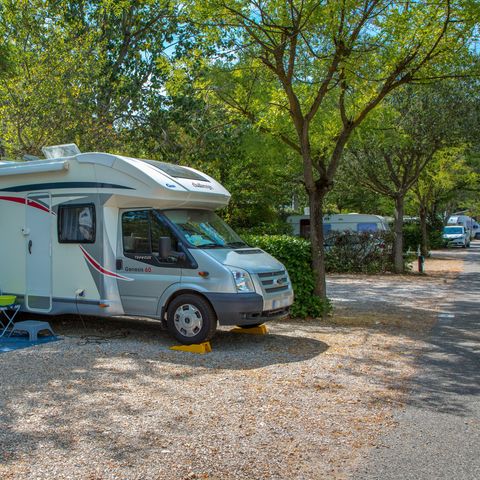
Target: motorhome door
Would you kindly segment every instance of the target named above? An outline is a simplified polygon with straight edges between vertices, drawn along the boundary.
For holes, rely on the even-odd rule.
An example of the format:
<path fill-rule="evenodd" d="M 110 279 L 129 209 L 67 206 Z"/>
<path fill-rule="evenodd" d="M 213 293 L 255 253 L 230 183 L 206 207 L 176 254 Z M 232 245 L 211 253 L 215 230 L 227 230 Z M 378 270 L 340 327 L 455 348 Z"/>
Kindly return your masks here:
<path fill-rule="evenodd" d="M 50 311 L 52 307 L 52 228 L 51 197 L 50 193 L 35 193 L 27 195 L 26 204 L 26 226 L 24 231 L 26 248 L 26 306 L 30 311 L 46 312 Z"/>
<path fill-rule="evenodd" d="M 160 297 L 167 288 L 181 281 L 181 263 L 178 258 L 171 258 L 161 262 L 158 258 L 158 253 L 159 238 L 169 236 L 175 248 L 175 237 L 172 231 L 160 221 L 151 209 L 127 211 L 121 213 L 121 227 L 122 231 L 117 254 L 117 267 L 120 273 L 134 280 L 129 282 L 119 281 L 118 286 L 125 314 L 155 316 L 158 310 Z"/>

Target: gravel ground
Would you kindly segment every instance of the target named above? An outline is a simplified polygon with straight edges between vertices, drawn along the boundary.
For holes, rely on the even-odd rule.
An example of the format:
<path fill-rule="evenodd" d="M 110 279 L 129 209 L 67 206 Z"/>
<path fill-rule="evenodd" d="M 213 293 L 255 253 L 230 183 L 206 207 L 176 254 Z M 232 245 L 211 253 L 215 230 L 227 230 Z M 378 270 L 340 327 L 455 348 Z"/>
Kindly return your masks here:
<path fill-rule="evenodd" d="M 378 275 L 374 276 L 360 275 L 330 275 L 327 284 L 328 297 L 333 301 L 338 323 L 346 318 L 349 324 L 379 324 L 400 326 L 423 330 L 427 326 L 432 326 L 435 319 L 433 313 L 441 311 L 448 298 L 452 286 L 462 269 L 463 265 L 462 252 L 439 251 L 434 253 L 434 256 L 426 261 L 425 267 L 426 275 L 415 273 L 404 275 Z"/>
<path fill-rule="evenodd" d="M 379 446 L 378 435 L 394 425 L 392 412 L 402 405 L 418 352 L 423 346 L 422 335 L 433 316 L 425 302 L 420 308 L 413 302 L 407 306 L 408 315 L 416 311 L 420 329 L 388 327 L 381 322 L 366 327 L 326 325 L 318 321 L 272 322 L 268 336 L 239 335 L 222 328 L 212 343 L 213 352 L 203 356 L 168 350 L 173 341 L 155 323 L 146 321 L 87 320 L 86 328 L 77 320 L 55 320 L 52 325 L 64 337 L 62 341 L 0 355 L 0 479 L 264 479 L 348 478 L 369 449 Z M 384 287 L 376 287 L 376 279 L 335 278 L 328 284 L 341 310 L 342 298 L 362 300 L 344 303 L 358 306 L 357 316 L 370 316 L 380 304 L 400 303 L 411 277 L 383 279 Z M 431 308 L 448 286 L 442 279 L 421 281 L 413 290 L 428 296 L 436 292 L 430 303 Z M 376 303 L 379 288 L 384 299 Z M 368 295 L 373 301 L 362 301 Z"/>

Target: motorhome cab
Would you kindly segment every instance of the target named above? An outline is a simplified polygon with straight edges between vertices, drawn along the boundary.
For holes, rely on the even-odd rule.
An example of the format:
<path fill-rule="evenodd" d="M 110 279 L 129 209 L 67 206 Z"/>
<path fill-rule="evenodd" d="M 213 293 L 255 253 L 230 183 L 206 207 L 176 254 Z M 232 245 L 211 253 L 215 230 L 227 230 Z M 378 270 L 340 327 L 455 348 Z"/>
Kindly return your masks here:
<path fill-rule="evenodd" d="M 80 313 L 101 316 L 146 316 L 165 321 L 172 335 L 185 344 L 204 342 L 214 334 L 217 324 L 251 326 L 286 316 L 293 301 L 292 286 L 284 266 L 262 250 L 248 246 L 214 211 L 228 204 L 231 194 L 214 179 L 194 169 L 170 164 L 101 153 L 80 153 L 75 145 L 44 148 L 47 159 L 24 162 L 5 162 L 0 165 L 0 243 L 2 254 L 0 277 L 0 290 L 18 296 L 23 311 L 50 314 Z"/>

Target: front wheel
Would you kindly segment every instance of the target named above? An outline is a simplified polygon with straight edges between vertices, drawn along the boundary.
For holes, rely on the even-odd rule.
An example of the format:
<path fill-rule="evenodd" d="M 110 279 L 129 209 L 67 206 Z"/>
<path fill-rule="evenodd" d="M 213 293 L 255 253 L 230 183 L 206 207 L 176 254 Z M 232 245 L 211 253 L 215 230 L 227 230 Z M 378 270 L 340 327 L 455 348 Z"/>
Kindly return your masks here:
<path fill-rule="evenodd" d="M 170 333 L 179 341 L 184 344 L 195 344 L 205 342 L 211 339 L 216 331 L 217 323 L 217 318 L 213 309 L 206 299 L 200 296 L 192 294 L 183 294 L 174 299 L 170 304 L 167 310 L 167 326 Z"/>

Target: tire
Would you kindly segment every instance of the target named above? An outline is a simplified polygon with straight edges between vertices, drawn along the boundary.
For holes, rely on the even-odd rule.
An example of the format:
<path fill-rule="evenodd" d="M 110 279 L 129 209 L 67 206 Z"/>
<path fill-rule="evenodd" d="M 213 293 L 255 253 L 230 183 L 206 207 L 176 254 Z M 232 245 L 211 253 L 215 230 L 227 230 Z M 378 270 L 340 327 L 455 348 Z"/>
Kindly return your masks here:
<path fill-rule="evenodd" d="M 172 300 L 167 310 L 167 327 L 171 335 L 184 345 L 196 344 L 208 341 L 214 336 L 217 326 L 217 317 L 212 307 L 208 301 L 199 295 L 191 294 L 182 294 Z"/>
<path fill-rule="evenodd" d="M 261 323 L 252 324 L 244 325 L 238 325 L 239 328 L 249 329 L 258 327 L 264 324 L 263 322 Z"/>

